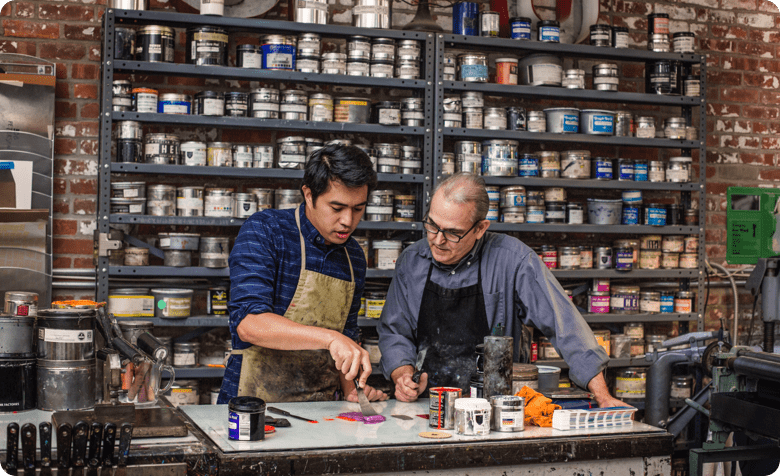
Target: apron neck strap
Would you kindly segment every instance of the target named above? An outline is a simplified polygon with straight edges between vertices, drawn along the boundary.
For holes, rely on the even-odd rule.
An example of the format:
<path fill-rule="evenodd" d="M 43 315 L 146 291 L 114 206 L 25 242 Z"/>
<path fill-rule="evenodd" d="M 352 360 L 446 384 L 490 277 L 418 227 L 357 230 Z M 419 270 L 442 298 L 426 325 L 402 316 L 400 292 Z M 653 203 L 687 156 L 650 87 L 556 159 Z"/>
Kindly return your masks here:
<path fill-rule="evenodd" d="M 306 261 L 306 252 L 305 241 L 304 237 L 302 233 L 300 219 L 300 207 L 296 209 L 295 214 L 296 223 L 299 233 L 301 252 L 302 257 L 301 260 L 301 272 L 305 269 Z M 349 265 L 350 273 L 350 282 L 354 283 L 355 279 L 354 276 L 354 272 L 350 256 L 345 245 L 344 249 L 347 259 Z"/>
<path fill-rule="evenodd" d="M 482 284 L 481 277 L 481 268 L 482 252 L 481 248 L 478 253 L 478 258 L 477 262 L 478 270 L 478 284 Z M 430 281 L 434 264 L 434 259 L 435 258 L 431 257 L 431 264 L 430 264 L 426 280 L 426 282 Z"/>

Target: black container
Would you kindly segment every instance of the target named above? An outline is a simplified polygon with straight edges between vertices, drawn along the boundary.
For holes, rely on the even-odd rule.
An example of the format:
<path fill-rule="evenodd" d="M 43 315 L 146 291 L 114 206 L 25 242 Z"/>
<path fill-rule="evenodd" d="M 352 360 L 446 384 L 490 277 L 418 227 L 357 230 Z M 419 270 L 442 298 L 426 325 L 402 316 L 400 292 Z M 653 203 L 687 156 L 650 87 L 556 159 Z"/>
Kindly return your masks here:
<path fill-rule="evenodd" d="M 249 94 L 242 92 L 227 92 L 225 95 L 225 115 L 233 117 L 246 117 L 248 114 Z"/>
<path fill-rule="evenodd" d="M 655 34 L 669 34 L 669 15 L 664 13 L 655 13 L 647 15 L 648 32 L 648 36 Z"/>
<path fill-rule="evenodd" d="M 507 107 L 507 126 L 508 130 L 524 131 L 527 130 L 526 115 L 526 109 L 522 107 Z"/>
<path fill-rule="evenodd" d="M 227 315 L 228 287 L 220 286 L 217 287 L 209 288 L 206 304 L 207 304 L 207 315 Z"/>
<path fill-rule="evenodd" d="M 594 46 L 603 47 L 612 47 L 612 29 L 610 25 L 600 24 L 595 24 L 590 26 L 590 44 Z"/>
<path fill-rule="evenodd" d="M 484 398 L 484 373 L 478 372 L 473 375 L 470 381 L 470 398 Z"/>
<path fill-rule="evenodd" d="M 556 20 L 542 20 L 537 23 L 537 41 L 559 43 L 560 41 L 560 23 Z"/>
<path fill-rule="evenodd" d="M 225 115 L 225 99 L 223 93 L 211 91 L 202 91 L 195 94 L 192 107 L 193 114 L 211 116 L 221 116 Z"/>
<path fill-rule="evenodd" d="M 6 383 L 0 386 L 0 412 L 6 412 L 28 410 L 36 408 L 37 384 L 37 371 L 35 359 L 0 359 L 0 382 Z"/>
<path fill-rule="evenodd" d="M 197 65 L 210 65 L 227 66 L 228 35 L 227 31 L 221 28 L 210 26 L 202 26 L 188 29 L 186 35 L 186 59 L 187 63 Z"/>
<path fill-rule="evenodd" d="M 401 107 L 400 102 L 392 101 L 381 101 L 373 104 L 372 111 L 372 118 L 371 122 L 384 125 L 390 125 L 399 126 L 401 122 Z"/>
<path fill-rule="evenodd" d="M 135 30 L 130 28 L 116 27 L 115 30 L 114 56 L 116 60 L 133 60 L 135 52 L 136 32 Z"/>
<path fill-rule="evenodd" d="M 667 213 L 667 225 L 683 225 L 683 220 L 680 206 L 676 204 L 666 205 Z"/>
<path fill-rule="evenodd" d="M 613 47 L 618 48 L 628 48 L 629 42 L 629 31 L 627 27 L 612 26 L 612 39 L 611 43 Z"/>
<path fill-rule="evenodd" d="M 248 44 L 238 45 L 236 49 L 236 66 L 244 68 L 256 68 L 260 69 L 262 66 L 262 52 L 260 46 Z"/>
<path fill-rule="evenodd" d="M 646 93 L 665 94 L 670 94 L 672 90 L 672 62 L 668 60 L 661 60 L 646 63 L 645 74 L 645 85 Z"/>
<path fill-rule="evenodd" d="M 174 30 L 168 27 L 157 25 L 148 25 L 138 30 L 136 34 L 136 42 L 135 59 L 139 61 L 156 62 L 163 62 L 174 63 L 175 34 Z"/>
<path fill-rule="evenodd" d="M 131 163 L 143 163 L 143 144 L 141 139 L 117 139 L 116 162 Z"/>
<path fill-rule="evenodd" d="M 230 440 L 251 441 L 258 441 L 264 439 L 265 417 L 266 403 L 261 399 L 256 397 L 240 396 L 231 399 L 228 404 L 229 416 L 228 436 Z"/>

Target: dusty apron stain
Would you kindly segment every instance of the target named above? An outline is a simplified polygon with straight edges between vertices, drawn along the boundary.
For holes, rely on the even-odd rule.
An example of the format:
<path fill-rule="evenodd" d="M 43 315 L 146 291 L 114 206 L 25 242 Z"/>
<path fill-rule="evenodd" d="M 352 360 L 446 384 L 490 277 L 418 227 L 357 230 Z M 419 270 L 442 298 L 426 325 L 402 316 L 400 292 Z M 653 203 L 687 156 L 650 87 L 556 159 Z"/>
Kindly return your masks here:
<path fill-rule="evenodd" d="M 340 387 L 339 373 L 328 350 L 306 350 L 286 351 L 253 346 L 246 349 L 234 350 L 232 354 L 243 355 L 238 390 L 238 396 L 253 396 L 261 398 L 267 402 L 310 401 L 332 401 Z M 300 275 L 294 296 L 283 317 L 297 323 L 324 328 L 341 332 L 344 328 L 352 301 L 355 288 L 354 274 L 348 251 L 344 248 L 350 268 L 351 281 L 346 281 L 315 272 L 306 270 L 306 250 L 304 238 L 300 229 L 300 208 L 296 212 L 296 222 L 299 233 L 302 257 Z"/>

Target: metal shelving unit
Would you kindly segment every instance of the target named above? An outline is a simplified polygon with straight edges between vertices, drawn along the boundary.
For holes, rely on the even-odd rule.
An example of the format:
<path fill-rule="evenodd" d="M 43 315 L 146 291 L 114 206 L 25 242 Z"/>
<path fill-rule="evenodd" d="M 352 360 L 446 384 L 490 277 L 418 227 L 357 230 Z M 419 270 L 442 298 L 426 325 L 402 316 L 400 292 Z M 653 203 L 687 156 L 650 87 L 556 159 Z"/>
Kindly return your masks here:
<path fill-rule="evenodd" d="M 623 190 L 662 191 L 680 194 L 680 203 L 690 206 L 692 193 L 699 193 L 699 226 L 673 226 L 615 225 L 517 224 L 492 222 L 489 229 L 494 232 L 567 234 L 560 244 L 569 246 L 573 232 L 590 236 L 602 235 L 699 235 L 698 269 L 635 269 L 629 272 L 621 272 L 614 269 L 552 270 L 555 277 L 562 280 L 601 278 L 619 279 L 623 282 L 659 279 L 676 279 L 687 289 L 692 279 L 704 277 L 703 263 L 705 258 L 703 197 L 705 192 L 706 148 L 706 62 L 704 56 L 694 54 L 662 53 L 633 49 L 622 49 L 457 35 L 437 34 L 436 55 L 438 68 L 442 71 L 445 49 L 507 55 L 513 57 L 534 53 L 546 53 L 561 57 L 638 63 L 661 60 L 679 61 L 688 66 L 696 65 L 700 68 L 701 92 L 699 97 L 660 95 L 635 92 L 612 92 L 602 91 L 455 81 L 437 81 L 436 96 L 438 100 L 434 157 L 446 152 L 444 141 L 500 139 L 516 140 L 538 149 L 554 143 L 586 149 L 590 146 L 625 148 L 679 149 L 682 156 L 691 156 L 694 150 L 698 151 L 698 175 L 689 183 L 582 180 L 559 178 L 519 177 L 485 177 L 486 184 L 494 186 L 522 185 L 529 188 L 558 187 L 589 190 L 609 190 L 619 194 Z M 680 114 L 692 125 L 695 111 L 699 113 L 698 140 L 680 140 L 575 134 L 538 133 L 521 131 L 454 128 L 444 127 L 443 106 L 445 92 L 456 94 L 465 91 L 476 91 L 492 97 L 520 97 L 528 110 L 545 108 L 549 103 L 533 108 L 539 101 L 564 100 L 599 108 L 603 104 L 611 104 L 607 109 L 630 109 L 630 105 L 679 108 Z M 683 331 L 690 324 L 703 330 L 703 316 L 699 310 L 703 308 L 704 280 L 699 278 L 697 312 L 685 314 L 582 314 L 589 324 L 602 324 L 679 322 Z M 643 357 L 610 360 L 609 367 L 648 365 Z M 443 179 L 441 163 L 434 164 L 434 186 Z M 565 362 L 560 360 L 537 362 L 566 368 Z"/>
<path fill-rule="evenodd" d="M 119 278 L 140 277 L 158 278 L 162 277 L 181 278 L 229 278 L 229 268 L 182 267 L 156 266 L 109 266 L 108 271 L 109 277 Z M 366 273 L 366 278 L 391 278 L 393 274 L 393 270 L 389 270 L 369 268 Z M 168 320 L 164 320 L 160 322 L 168 322 Z"/>

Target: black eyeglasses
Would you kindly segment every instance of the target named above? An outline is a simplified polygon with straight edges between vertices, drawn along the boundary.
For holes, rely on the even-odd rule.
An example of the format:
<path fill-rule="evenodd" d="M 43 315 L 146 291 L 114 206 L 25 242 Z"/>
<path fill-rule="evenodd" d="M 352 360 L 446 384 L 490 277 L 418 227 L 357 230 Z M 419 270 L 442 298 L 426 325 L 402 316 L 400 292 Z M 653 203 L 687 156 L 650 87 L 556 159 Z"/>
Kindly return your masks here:
<path fill-rule="evenodd" d="M 472 225 L 463 235 L 458 235 L 448 230 L 444 230 L 440 228 L 434 223 L 426 216 L 423 220 L 423 226 L 426 231 L 427 232 L 435 235 L 441 232 L 446 240 L 450 242 L 457 243 L 463 239 L 469 233 L 479 224 L 481 220 L 479 220 Z"/>

